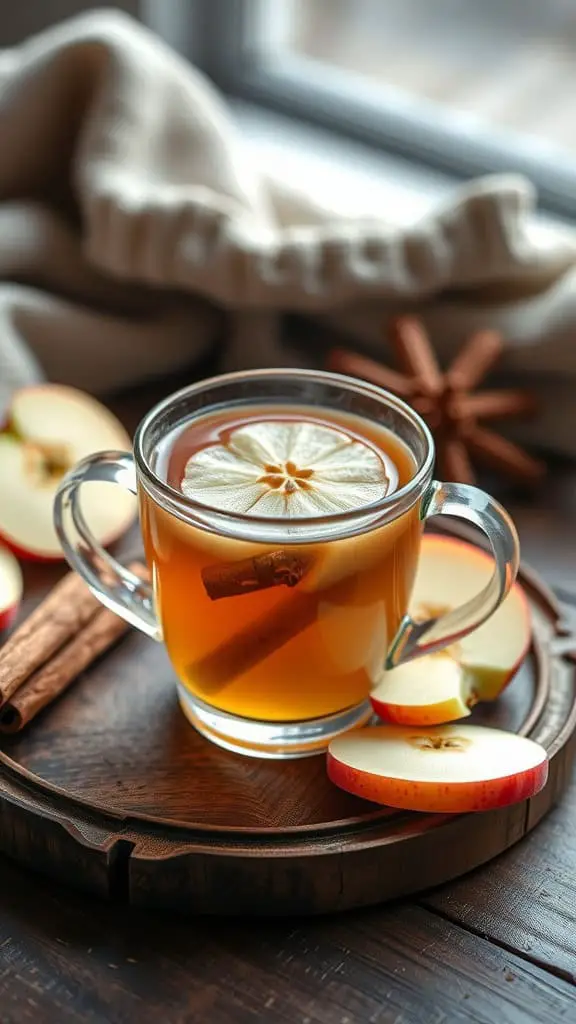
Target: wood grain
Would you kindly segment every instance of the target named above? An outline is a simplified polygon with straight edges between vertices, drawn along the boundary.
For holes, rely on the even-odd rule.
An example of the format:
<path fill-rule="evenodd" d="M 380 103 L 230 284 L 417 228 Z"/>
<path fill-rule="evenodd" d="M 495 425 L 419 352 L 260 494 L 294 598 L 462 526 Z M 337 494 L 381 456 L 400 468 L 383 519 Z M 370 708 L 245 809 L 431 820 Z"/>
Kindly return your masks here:
<path fill-rule="evenodd" d="M 2 1024 L 149 1024 L 235 1024 L 256 1021 L 272 1024 L 416 1024 L 541 1024 L 544 1019 L 570 1021 L 574 1015 L 574 988 L 550 976 L 550 971 L 570 969 L 574 951 L 573 886 L 576 875 L 576 792 L 573 787 L 535 832 L 489 865 L 433 893 L 443 901 L 437 910 L 417 911 L 408 903 L 316 920 L 266 923 L 197 920 L 190 922 L 91 900 L 0 859 L 0 1003 Z M 521 535 L 524 557 L 570 599 L 576 592 L 576 473 L 572 466 L 556 461 L 543 493 L 523 500 L 500 479 L 496 493 L 513 514 Z M 115 409 L 133 427 L 147 407 L 184 382 L 181 378 L 116 398 Z M 63 572 L 57 567 L 26 565 L 27 607 L 32 607 Z M 295 337 L 312 351 L 319 342 L 319 330 L 294 317 Z M 100 866 L 91 861 L 94 890 L 106 892 L 107 860 L 104 850 Z M 437 913 L 458 916 L 463 924 L 437 923 Z M 533 966 L 528 958 L 541 959 L 548 970 Z M 76 861 L 79 855 L 76 838 L 69 837 Z M 510 893 L 509 906 L 504 906 L 506 884 Z M 484 478 L 483 485 L 493 491 L 491 479 Z M 484 927 L 493 940 L 477 933 Z"/>
<path fill-rule="evenodd" d="M 175 678 L 163 648 L 135 632 L 85 674 L 69 693 L 21 736 L 2 740 L 1 750 L 42 782 L 61 788 L 96 808 L 123 815 L 130 814 L 194 828 L 229 828 L 232 806 L 235 829 L 268 829 L 332 828 L 334 821 L 370 817 L 377 809 L 336 789 L 327 779 L 323 757 L 291 762 L 257 761 L 226 752 L 205 741 L 190 726 L 180 711 L 175 694 Z M 534 679 L 529 665 L 525 665 L 500 703 L 477 709 L 474 720 L 502 727 L 519 728 L 534 698 Z"/>
<path fill-rule="evenodd" d="M 287 763 L 243 758 L 212 746 L 189 726 L 176 704 L 173 674 L 162 647 L 134 633 L 86 671 L 74 688 L 19 735 L 5 738 L 0 746 L 0 848 L 23 863 L 111 899 L 191 913 L 262 914 L 324 913 L 383 901 L 434 886 L 487 861 L 523 837 L 562 794 L 573 752 L 575 689 L 573 664 L 548 654 L 557 630 L 558 609 L 546 590 L 523 569 L 525 586 L 531 597 L 535 629 L 534 647 L 518 676 L 498 703 L 475 709 L 474 719 L 536 735 L 553 754 L 548 787 L 531 801 L 476 816 L 408 815 L 352 798 L 328 783 L 322 756 Z"/>
<path fill-rule="evenodd" d="M 352 914 L 329 921 L 263 923 L 198 920 L 192 930 L 187 922 L 136 911 L 129 914 L 79 896 L 70 901 L 67 892 L 27 876 L 7 862 L 2 862 L 2 914 L 0 918 L 0 996 L 3 1024 L 125 1024 L 208 1024 L 361 1024 L 476 1024 L 496 1021 L 501 1024 L 567 1023 L 574 1008 L 574 989 L 569 984 L 421 908 L 402 907 Z"/>
<path fill-rule="evenodd" d="M 576 983 L 576 820 L 576 779 L 562 803 L 521 845 L 483 869 L 429 896 L 424 905 L 439 911 L 449 919 L 508 948 L 519 950 L 527 959 L 545 966 Z"/>

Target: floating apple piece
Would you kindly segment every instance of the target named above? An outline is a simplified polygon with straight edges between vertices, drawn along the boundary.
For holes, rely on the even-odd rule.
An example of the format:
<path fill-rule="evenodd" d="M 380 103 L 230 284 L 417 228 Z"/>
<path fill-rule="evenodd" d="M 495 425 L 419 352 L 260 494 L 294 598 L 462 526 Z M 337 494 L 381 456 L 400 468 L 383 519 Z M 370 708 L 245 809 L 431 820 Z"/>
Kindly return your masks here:
<path fill-rule="evenodd" d="M 15 556 L 6 548 L 0 545 L 0 633 L 12 625 L 18 611 L 23 591 L 23 582 L 21 570 Z"/>
<path fill-rule="evenodd" d="M 119 421 L 94 398 L 76 389 L 53 384 L 25 387 L 14 394 L 8 414 L 7 426 L 0 437 L 0 537 L 19 557 L 37 560 L 55 560 L 63 557 L 53 524 L 53 503 L 56 490 L 63 475 L 83 457 L 104 450 L 131 450 L 130 439 Z M 81 506 L 89 526 L 100 542 L 106 545 L 118 538 L 133 520 L 136 510 L 136 499 L 122 489 L 98 482 L 91 482 L 82 487 Z"/>
<path fill-rule="evenodd" d="M 547 754 L 543 747 L 531 740 L 511 733 L 479 726 L 457 724 L 420 729 L 391 725 L 354 730 L 333 740 L 328 751 L 327 769 L 330 780 L 349 793 L 373 802 L 406 810 L 442 813 L 460 813 L 486 810 L 526 800 L 544 787 L 548 773 Z"/>
<path fill-rule="evenodd" d="M 529 606 L 521 586 L 516 582 L 501 606 L 483 625 L 447 650 L 411 661 L 386 673 L 371 695 L 372 704 L 379 717 L 386 721 L 407 725 L 435 725 L 466 717 L 474 703 L 496 699 L 514 675 L 530 644 L 531 630 Z M 416 620 L 443 613 L 461 604 L 482 590 L 493 571 L 493 562 L 490 556 L 473 545 L 453 538 L 428 535 L 423 538 L 420 559 L 409 611 Z"/>

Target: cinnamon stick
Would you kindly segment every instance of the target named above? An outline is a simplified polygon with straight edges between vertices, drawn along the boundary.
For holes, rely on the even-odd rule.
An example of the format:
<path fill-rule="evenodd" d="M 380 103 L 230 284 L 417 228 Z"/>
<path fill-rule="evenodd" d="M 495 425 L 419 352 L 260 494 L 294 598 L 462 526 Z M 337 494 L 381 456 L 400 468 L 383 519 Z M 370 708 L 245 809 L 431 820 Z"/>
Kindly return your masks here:
<path fill-rule="evenodd" d="M 459 412 L 463 419 L 499 419 L 532 414 L 536 412 L 538 404 L 535 396 L 520 390 L 511 389 L 499 391 L 487 391 L 463 395 L 459 400 Z"/>
<path fill-rule="evenodd" d="M 402 398 L 409 399 L 414 391 L 413 381 L 402 374 L 382 365 L 367 357 L 340 349 L 334 349 L 328 356 L 328 369 L 342 374 L 367 380 L 383 388 L 392 392 Z"/>
<path fill-rule="evenodd" d="M 17 732 L 44 707 L 62 693 L 85 667 L 123 634 L 129 627 L 124 620 L 103 607 L 78 574 L 71 572 L 62 579 L 48 596 L 16 630 L 0 650 L 0 732 Z M 142 579 L 147 577 L 147 569 L 140 563 L 132 563 L 128 568 Z"/>
<path fill-rule="evenodd" d="M 87 624 L 62 647 L 58 653 L 30 676 L 4 704 L 0 709 L 0 733 L 17 733 L 45 707 L 66 690 L 82 671 L 100 655 L 123 636 L 129 627 L 125 621 L 98 604 L 99 610 Z"/>
<path fill-rule="evenodd" d="M 278 650 L 315 621 L 318 613 L 319 597 L 311 593 L 296 594 L 253 622 L 245 629 L 233 635 L 210 653 L 188 667 L 190 678 L 198 683 L 208 692 L 215 692 Z"/>
<path fill-rule="evenodd" d="M 71 571 L 59 582 L 45 599 L 15 631 L 0 649 L 0 708 L 15 693 L 23 682 L 55 653 L 67 640 L 81 629 L 101 607 L 100 603 L 80 577 Z"/>
<path fill-rule="evenodd" d="M 515 479 L 529 483 L 534 483 L 542 479 L 546 472 L 546 467 L 543 462 L 531 456 L 514 443 L 487 429 L 473 425 L 466 434 L 466 442 L 469 449 L 476 457 L 492 468 L 504 471 Z"/>
<path fill-rule="evenodd" d="M 208 596 L 213 600 L 250 593 L 256 591 L 283 585 L 290 587 L 295 587 L 311 568 L 312 560 L 298 553 L 280 549 L 264 554 L 230 563 L 220 563 L 202 569 L 201 576 Z"/>
<path fill-rule="evenodd" d="M 477 330 L 470 338 L 454 360 L 446 375 L 449 386 L 455 390 L 470 391 L 482 380 L 488 371 L 499 360 L 503 347 L 502 335 L 497 331 L 491 329 Z"/>
<path fill-rule="evenodd" d="M 474 483 L 475 475 L 465 446 L 462 440 L 455 437 L 447 440 L 439 447 L 439 458 L 441 474 L 448 481 L 467 483 Z"/>
<path fill-rule="evenodd" d="M 414 317 L 404 316 L 396 319 L 391 326 L 391 337 L 398 357 L 405 372 L 411 375 L 423 391 L 429 395 L 439 395 L 443 389 L 443 383 L 442 374 L 435 356 L 434 352 L 421 321 Z"/>

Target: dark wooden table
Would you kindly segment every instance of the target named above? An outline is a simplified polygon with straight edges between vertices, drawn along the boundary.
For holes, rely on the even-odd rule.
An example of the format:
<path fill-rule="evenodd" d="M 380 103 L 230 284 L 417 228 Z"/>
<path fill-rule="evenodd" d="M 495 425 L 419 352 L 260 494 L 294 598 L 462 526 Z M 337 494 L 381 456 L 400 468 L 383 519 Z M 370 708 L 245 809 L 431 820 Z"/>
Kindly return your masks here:
<path fill-rule="evenodd" d="M 574 1022 L 576 1013 L 576 782 L 561 803 L 525 840 L 486 867 L 440 889 L 397 904 L 329 918 L 272 922 L 172 918 L 103 905 L 33 875 L 0 858 L 0 1024 L 184 1024 L 189 1021 L 204 1024 L 425 1024 L 513 1024 Z M 500 487 L 498 493 L 516 517 L 525 557 L 565 599 L 576 605 L 576 470 L 557 465 L 546 487 L 531 500 L 516 498 Z M 145 392 L 129 404 L 118 403 L 129 426 L 151 398 Z"/>

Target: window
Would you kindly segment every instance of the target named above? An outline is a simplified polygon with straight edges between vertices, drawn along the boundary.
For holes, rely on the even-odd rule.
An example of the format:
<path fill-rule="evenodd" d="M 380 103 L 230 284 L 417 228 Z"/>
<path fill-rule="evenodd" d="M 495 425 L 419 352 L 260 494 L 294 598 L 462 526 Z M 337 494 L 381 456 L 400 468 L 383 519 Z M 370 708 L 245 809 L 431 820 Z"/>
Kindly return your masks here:
<path fill-rule="evenodd" d="M 576 89 L 576 0 L 237 0 L 194 0 L 194 14 L 205 30 L 202 63 L 218 84 L 230 93 L 297 116 L 463 176 L 496 171 L 517 171 L 527 174 L 537 186 L 545 205 L 561 213 L 576 213 L 576 117 L 573 112 Z"/>

